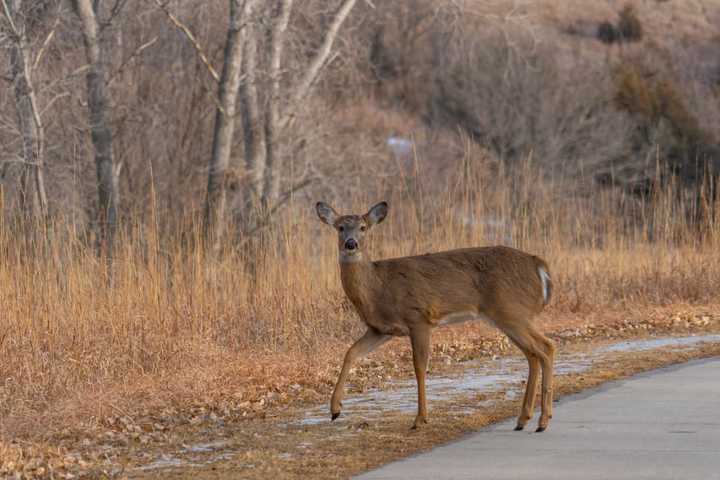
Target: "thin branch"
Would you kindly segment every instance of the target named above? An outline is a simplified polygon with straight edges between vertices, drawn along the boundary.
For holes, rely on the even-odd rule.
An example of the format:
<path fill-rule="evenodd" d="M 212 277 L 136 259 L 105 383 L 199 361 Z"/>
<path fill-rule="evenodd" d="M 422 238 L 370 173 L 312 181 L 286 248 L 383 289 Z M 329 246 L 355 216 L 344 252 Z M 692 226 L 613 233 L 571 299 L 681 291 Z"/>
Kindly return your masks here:
<path fill-rule="evenodd" d="M 279 200 L 259 219 L 255 226 L 243 235 L 244 238 L 236 245 L 240 248 L 252 239 L 253 235 L 270 226 L 272 218 L 293 196 L 297 192 L 301 190 L 315 182 L 318 179 L 314 177 L 309 177 L 302 180 L 285 192 L 283 194 Z"/>
<path fill-rule="evenodd" d="M 220 82 L 220 77 L 218 73 L 211 63 L 200 44 L 190 29 L 184 24 L 159 0 L 154 0 L 155 4 L 165 13 L 168 18 L 187 38 L 192 44 L 201 60 L 205 65 L 207 69 L 216 82 Z"/>
<path fill-rule="evenodd" d="M 69 80 L 73 78 L 82 74 L 86 74 L 87 70 L 91 68 L 91 64 L 86 64 L 79 67 L 72 72 L 67 75 L 64 80 Z"/>
<path fill-rule="evenodd" d="M 111 85 L 113 81 L 125 68 L 131 61 L 142 53 L 142 52 L 156 43 L 158 39 L 158 36 L 155 36 L 154 38 L 136 48 L 127 59 L 123 61 L 123 62 L 117 70 L 110 75 L 106 82 L 106 85 Z"/>
<path fill-rule="evenodd" d="M 18 159 L 14 160 L 5 160 L 0 163 L 5 164 L 12 164 L 31 165 L 38 166 L 42 164 L 39 164 L 41 163 L 28 161 L 23 158 L 18 156 Z"/>
<path fill-rule="evenodd" d="M 300 107 L 302 100 L 310 89 L 316 82 L 320 72 L 328 65 L 332 63 L 339 55 L 336 51 L 317 69 L 316 74 L 309 85 L 307 87 L 305 95 L 294 98 L 294 101 L 291 101 L 279 124 L 278 130 L 281 132 L 289 125 L 293 122 Z"/>
<path fill-rule="evenodd" d="M 20 34 L 15 24 L 11 14 L 10 9 L 7 3 L 7 0 L 2 0 L 3 7 L 5 16 L 7 18 L 9 25 L 11 29 L 11 33 L 17 38 L 21 35 Z"/>
<path fill-rule="evenodd" d="M 323 66 L 327 64 L 335 40 L 338 34 L 340 28 L 348 16 L 355 4 L 357 0 L 344 0 L 331 22 L 326 32 L 322 42 L 316 54 L 302 77 L 295 87 L 289 105 L 288 110 L 278 124 L 281 130 L 290 123 L 299 104 L 306 96 L 317 78 L 319 73 Z"/>
<path fill-rule="evenodd" d="M 121 11 L 124 7 L 128 0 L 116 0 L 115 3 L 111 9 L 110 14 L 107 19 L 101 22 L 99 21 L 100 27 L 101 32 L 110 26 L 115 18 Z M 99 14 L 97 19 L 99 20 Z"/>
<path fill-rule="evenodd" d="M 58 18 L 56 18 L 52 28 L 48 35 L 41 46 L 40 50 L 39 50 L 34 63 L 33 62 L 32 70 L 35 70 L 38 66 L 50 42 L 51 42 L 55 35 L 56 30 L 60 20 L 58 16 Z"/>
<path fill-rule="evenodd" d="M 59 94 L 54 97 L 48 102 L 44 108 L 39 114 L 42 117 L 52 106 L 56 101 L 60 99 L 71 95 L 68 91 L 63 93 Z"/>

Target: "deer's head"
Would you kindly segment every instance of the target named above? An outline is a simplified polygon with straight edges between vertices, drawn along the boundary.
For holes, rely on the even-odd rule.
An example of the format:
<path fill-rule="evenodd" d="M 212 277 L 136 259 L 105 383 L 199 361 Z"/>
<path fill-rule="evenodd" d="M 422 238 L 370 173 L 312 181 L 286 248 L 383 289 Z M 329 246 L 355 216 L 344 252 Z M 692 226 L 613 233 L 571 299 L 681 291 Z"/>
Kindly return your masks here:
<path fill-rule="evenodd" d="M 375 205 L 366 213 L 362 215 L 340 215 L 329 205 L 323 202 L 316 203 L 316 211 L 320 219 L 325 223 L 336 229 L 338 236 L 338 243 L 340 258 L 340 262 L 350 262 L 360 260 L 362 256 L 365 236 L 371 228 L 384 220 L 388 212 L 388 203 L 383 201 Z"/>

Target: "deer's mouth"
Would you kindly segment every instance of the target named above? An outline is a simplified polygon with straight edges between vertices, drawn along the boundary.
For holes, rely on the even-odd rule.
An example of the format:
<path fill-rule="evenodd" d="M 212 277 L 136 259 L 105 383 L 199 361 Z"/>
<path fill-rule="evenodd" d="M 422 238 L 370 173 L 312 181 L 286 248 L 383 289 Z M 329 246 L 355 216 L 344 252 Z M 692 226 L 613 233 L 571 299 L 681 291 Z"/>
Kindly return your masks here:
<path fill-rule="evenodd" d="M 361 257 L 361 252 L 359 248 L 349 249 L 344 247 L 340 249 L 340 253 L 341 261 L 350 262 L 358 261 Z"/>
<path fill-rule="evenodd" d="M 350 250 L 345 248 L 342 249 L 342 254 L 347 257 L 353 257 L 360 254 L 360 251 L 357 249 Z"/>

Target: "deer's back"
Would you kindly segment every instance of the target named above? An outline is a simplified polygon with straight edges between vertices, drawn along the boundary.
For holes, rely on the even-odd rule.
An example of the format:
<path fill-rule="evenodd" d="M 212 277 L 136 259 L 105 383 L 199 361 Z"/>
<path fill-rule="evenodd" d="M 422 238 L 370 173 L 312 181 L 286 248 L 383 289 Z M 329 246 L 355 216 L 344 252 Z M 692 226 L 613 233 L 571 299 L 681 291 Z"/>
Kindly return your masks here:
<path fill-rule="evenodd" d="M 507 314 L 531 316 L 542 310 L 544 304 L 543 287 L 537 268 L 541 267 L 548 271 L 547 266 L 542 259 L 516 249 L 502 246 L 493 246 L 453 250 L 424 255 L 383 260 L 373 263 L 380 282 L 375 290 L 377 314 L 392 322 L 399 316 L 416 317 L 416 321 L 428 321 L 435 323 L 451 314 L 461 312 L 476 312 L 492 318 Z"/>

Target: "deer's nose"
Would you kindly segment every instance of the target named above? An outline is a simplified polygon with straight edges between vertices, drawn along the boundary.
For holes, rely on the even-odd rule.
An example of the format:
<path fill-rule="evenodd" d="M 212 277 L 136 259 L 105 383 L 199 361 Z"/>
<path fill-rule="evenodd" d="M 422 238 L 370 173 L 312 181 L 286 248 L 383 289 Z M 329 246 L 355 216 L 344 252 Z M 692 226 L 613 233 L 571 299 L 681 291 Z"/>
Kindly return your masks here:
<path fill-rule="evenodd" d="M 356 240 L 352 238 L 349 238 L 345 243 L 345 249 L 348 250 L 354 250 L 358 248 L 358 244 Z"/>

